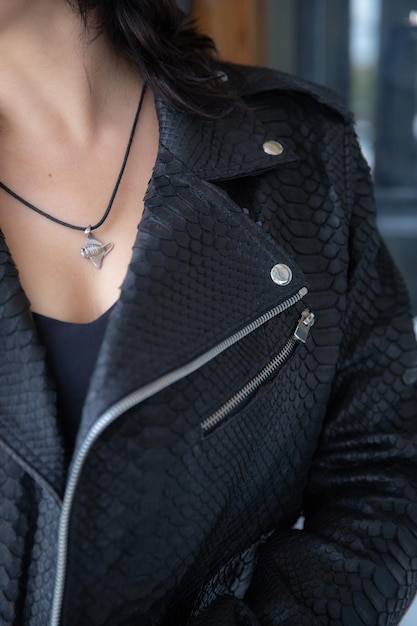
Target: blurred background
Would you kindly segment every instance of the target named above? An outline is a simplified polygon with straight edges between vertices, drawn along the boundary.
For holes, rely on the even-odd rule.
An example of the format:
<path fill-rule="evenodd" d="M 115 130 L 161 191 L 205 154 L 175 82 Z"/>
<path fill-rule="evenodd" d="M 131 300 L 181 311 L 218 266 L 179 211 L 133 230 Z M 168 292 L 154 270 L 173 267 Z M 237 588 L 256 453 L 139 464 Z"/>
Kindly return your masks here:
<path fill-rule="evenodd" d="M 335 89 L 354 113 L 363 151 L 372 168 L 377 201 L 380 229 L 408 285 L 412 304 L 412 310 L 417 322 L 417 0 L 178 0 L 181 7 L 196 18 L 202 30 L 214 38 L 222 57 L 226 60 L 257 65 L 264 65 L 297 74 Z"/>
<path fill-rule="evenodd" d="M 417 0 L 178 0 L 181 7 L 195 17 L 203 31 L 213 37 L 223 58 L 234 62 L 268 66 L 297 74 L 335 89 L 354 113 L 357 132 L 365 155 L 372 169 L 378 210 L 379 227 L 408 285 L 417 332 Z M 403 620 L 401 626 L 417 626 L 417 599 Z"/>

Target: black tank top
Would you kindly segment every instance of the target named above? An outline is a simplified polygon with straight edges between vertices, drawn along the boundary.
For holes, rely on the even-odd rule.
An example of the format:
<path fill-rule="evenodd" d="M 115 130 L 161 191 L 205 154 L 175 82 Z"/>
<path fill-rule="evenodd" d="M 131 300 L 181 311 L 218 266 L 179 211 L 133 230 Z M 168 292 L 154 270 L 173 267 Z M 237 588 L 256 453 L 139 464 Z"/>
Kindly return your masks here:
<path fill-rule="evenodd" d="M 33 313 L 33 318 L 40 337 L 46 349 L 46 358 L 49 369 L 56 382 L 58 418 L 62 428 L 68 451 L 72 452 L 80 422 L 83 407 L 90 381 L 96 362 L 112 308 L 91 323 L 83 324 L 64 322 L 35 313 Z"/>

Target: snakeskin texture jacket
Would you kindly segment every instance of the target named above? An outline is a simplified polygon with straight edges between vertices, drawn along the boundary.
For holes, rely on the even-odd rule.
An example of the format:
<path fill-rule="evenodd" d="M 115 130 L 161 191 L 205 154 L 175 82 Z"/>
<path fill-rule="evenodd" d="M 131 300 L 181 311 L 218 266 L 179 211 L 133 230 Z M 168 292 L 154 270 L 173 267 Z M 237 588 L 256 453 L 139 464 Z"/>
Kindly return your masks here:
<path fill-rule="evenodd" d="M 404 288 L 377 233 L 368 169 L 361 157 L 349 116 L 333 93 L 277 72 L 227 66 L 231 88 L 241 94 L 243 104 L 217 121 L 191 119 L 159 102 L 160 149 L 128 271 L 108 326 L 84 408 L 72 464 L 67 467 L 56 416 L 54 387 L 15 267 L 2 238 L 0 244 L 0 620 L 1 626 L 377 626 L 397 624 L 415 592 L 417 564 L 417 448 L 416 351 Z"/>

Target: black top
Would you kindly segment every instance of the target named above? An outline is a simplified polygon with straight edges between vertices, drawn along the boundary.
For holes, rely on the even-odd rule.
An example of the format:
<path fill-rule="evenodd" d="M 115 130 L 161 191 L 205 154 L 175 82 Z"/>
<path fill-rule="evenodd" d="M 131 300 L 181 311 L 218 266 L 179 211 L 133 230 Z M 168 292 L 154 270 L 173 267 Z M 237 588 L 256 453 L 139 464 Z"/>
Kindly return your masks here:
<path fill-rule="evenodd" d="M 93 322 L 84 324 L 64 322 L 35 313 L 33 313 L 33 318 L 46 350 L 47 363 L 56 382 L 58 414 L 63 430 L 68 449 L 72 451 L 79 426 L 83 407 L 89 386 L 112 307 L 101 316 Z"/>

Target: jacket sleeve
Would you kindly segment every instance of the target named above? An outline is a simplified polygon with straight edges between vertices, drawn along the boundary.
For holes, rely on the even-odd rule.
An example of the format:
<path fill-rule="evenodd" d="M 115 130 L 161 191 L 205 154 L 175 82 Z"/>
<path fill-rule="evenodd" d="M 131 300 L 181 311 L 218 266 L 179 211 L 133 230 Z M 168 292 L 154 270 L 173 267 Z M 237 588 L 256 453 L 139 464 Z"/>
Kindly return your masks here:
<path fill-rule="evenodd" d="M 417 573 L 417 355 L 405 288 L 376 229 L 373 196 L 368 167 L 363 161 L 352 127 L 348 124 L 346 137 L 346 206 L 350 221 L 350 260 L 347 298 L 343 321 L 343 339 L 330 402 L 320 441 L 310 471 L 304 502 L 305 523 L 303 530 L 291 529 L 273 534 L 260 550 L 251 586 L 245 599 L 247 614 L 210 621 L 210 609 L 199 624 L 206 626 L 217 624 L 276 626 L 377 626 L 398 624 L 415 592 Z"/>

